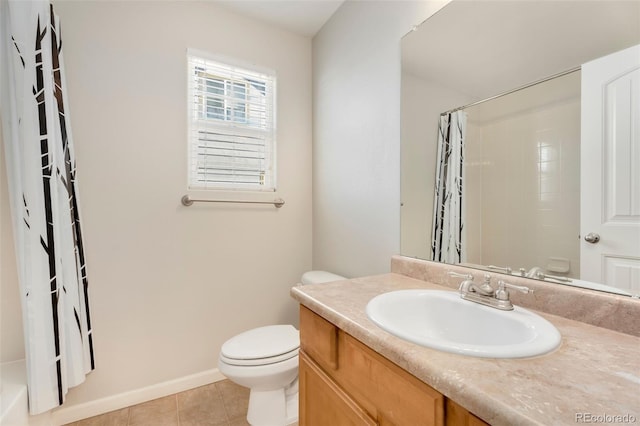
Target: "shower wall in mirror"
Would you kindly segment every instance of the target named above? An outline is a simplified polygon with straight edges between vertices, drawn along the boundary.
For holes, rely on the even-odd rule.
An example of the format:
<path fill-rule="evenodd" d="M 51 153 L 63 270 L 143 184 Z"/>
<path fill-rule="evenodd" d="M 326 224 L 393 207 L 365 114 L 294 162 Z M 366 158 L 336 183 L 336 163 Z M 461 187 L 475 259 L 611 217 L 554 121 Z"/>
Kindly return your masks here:
<path fill-rule="evenodd" d="M 607 1 L 545 2 L 475 2 L 453 1 L 402 40 L 402 179 L 401 250 L 403 255 L 432 260 L 434 196 L 439 118 L 442 113 L 465 106 L 466 126 L 463 175 L 464 201 L 463 263 L 478 268 L 509 267 L 513 273 L 624 294 L 628 294 L 604 283 L 583 282 L 580 278 L 580 188 L 581 64 L 640 43 L 640 3 Z"/>
<path fill-rule="evenodd" d="M 546 274 L 579 279 L 580 264 L 579 247 L 580 239 L 579 218 L 580 210 L 580 72 L 570 74 L 466 109 L 468 125 L 465 162 L 466 219 L 466 263 L 481 265 L 511 266 L 515 271 L 523 267 L 530 276 L 533 268 L 540 268 Z"/>

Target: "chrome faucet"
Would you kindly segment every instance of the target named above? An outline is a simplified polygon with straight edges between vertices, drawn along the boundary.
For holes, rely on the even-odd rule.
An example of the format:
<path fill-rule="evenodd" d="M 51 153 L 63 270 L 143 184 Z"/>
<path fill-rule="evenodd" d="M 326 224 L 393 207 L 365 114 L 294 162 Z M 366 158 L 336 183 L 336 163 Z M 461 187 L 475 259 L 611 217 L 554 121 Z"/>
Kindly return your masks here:
<path fill-rule="evenodd" d="M 484 274 L 484 282 L 480 285 L 475 284 L 471 274 L 461 274 L 453 272 L 448 272 L 448 276 L 456 277 L 464 279 L 459 286 L 460 296 L 464 299 L 487 306 L 502 310 L 513 310 L 514 308 L 510 300 L 510 294 L 508 289 L 515 290 L 526 294 L 533 293 L 533 290 L 527 287 L 514 285 L 501 280 L 498 281 L 498 289 L 494 290 L 490 283 L 492 277 L 488 274 Z"/>
<path fill-rule="evenodd" d="M 459 289 L 462 293 L 467 293 L 471 292 L 479 294 L 483 296 L 489 296 L 489 297 L 494 295 L 494 290 L 490 283 L 491 277 L 489 274 L 485 274 L 483 283 L 479 285 L 476 285 L 473 280 L 473 276 L 469 275 L 470 278 L 462 282 Z"/>
<path fill-rule="evenodd" d="M 541 268 L 536 266 L 534 266 L 526 273 L 526 277 L 531 278 L 536 278 L 543 279 L 544 275 L 544 274 Z M 539 277 L 540 274 L 542 274 L 542 278 Z"/>

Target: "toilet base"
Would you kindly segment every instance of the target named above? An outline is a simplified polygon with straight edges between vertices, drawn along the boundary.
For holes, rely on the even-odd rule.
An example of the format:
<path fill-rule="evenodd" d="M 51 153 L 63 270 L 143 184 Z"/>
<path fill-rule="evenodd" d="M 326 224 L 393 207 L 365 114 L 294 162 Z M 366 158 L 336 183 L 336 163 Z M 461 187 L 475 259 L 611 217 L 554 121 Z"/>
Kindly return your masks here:
<path fill-rule="evenodd" d="M 298 401 L 299 395 L 297 391 L 296 393 L 288 396 L 286 402 L 287 410 L 287 414 L 286 425 L 297 424 L 299 419 L 299 399 Z"/>
<path fill-rule="evenodd" d="M 264 391 L 256 390 L 251 390 L 249 400 L 249 405 L 247 415 L 247 422 L 253 426 L 283 426 L 292 424 L 298 422 L 298 392 L 287 394 L 286 389 Z"/>

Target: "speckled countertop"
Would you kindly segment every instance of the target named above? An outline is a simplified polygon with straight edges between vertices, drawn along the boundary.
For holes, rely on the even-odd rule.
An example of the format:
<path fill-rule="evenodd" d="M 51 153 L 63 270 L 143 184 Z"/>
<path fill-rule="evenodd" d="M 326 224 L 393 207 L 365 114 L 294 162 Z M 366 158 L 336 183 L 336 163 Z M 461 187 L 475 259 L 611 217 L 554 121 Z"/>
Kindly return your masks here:
<path fill-rule="evenodd" d="M 365 311 L 368 301 L 379 294 L 400 289 L 419 288 L 446 290 L 452 289 L 394 273 L 317 285 L 297 286 L 290 293 L 296 300 L 353 336 L 393 362 L 492 425 L 554 425 L 588 423 L 580 421 L 577 416 L 612 416 L 599 423 L 615 424 L 613 416 L 627 416 L 640 425 L 640 338 L 553 315 L 537 312 L 555 325 L 563 336 L 561 346 L 555 351 L 544 356 L 522 359 L 485 359 L 447 353 L 413 344 L 396 337 L 379 328 L 367 318 Z"/>

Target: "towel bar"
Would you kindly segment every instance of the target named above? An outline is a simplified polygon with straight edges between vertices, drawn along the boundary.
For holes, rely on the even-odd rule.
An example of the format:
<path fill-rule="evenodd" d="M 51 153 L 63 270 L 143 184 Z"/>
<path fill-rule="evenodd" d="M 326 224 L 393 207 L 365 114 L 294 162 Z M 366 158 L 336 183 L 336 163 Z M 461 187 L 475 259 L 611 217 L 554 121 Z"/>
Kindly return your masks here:
<path fill-rule="evenodd" d="M 279 198 L 272 201 L 260 201 L 238 200 L 232 200 L 210 199 L 191 199 L 188 195 L 184 195 L 181 199 L 181 203 L 185 206 L 191 206 L 195 202 L 203 202 L 226 203 L 231 203 L 254 204 L 273 204 L 277 208 L 281 208 L 285 203 L 284 199 Z"/>

